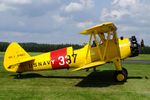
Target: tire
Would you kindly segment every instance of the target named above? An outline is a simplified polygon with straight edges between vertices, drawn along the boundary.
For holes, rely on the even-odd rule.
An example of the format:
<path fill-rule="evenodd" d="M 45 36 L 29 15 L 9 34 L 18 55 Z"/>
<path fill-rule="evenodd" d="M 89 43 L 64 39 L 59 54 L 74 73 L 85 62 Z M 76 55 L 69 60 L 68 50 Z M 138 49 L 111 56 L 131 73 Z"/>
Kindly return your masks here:
<path fill-rule="evenodd" d="M 17 79 L 22 79 L 22 75 L 20 73 L 18 74 L 17 75 Z"/>
<path fill-rule="evenodd" d="M 127 69 L 123 67 L 122 70 L 127 76 L 128 78 L 128 73 Z"/>
<path fill-rule="evenodd" d="M 126 72 L 122 70 L 123 71 L 116 71 L 114 75 L 114 78 L 116 82 L 126 82 L 127 78 L 127 73 Z"/>

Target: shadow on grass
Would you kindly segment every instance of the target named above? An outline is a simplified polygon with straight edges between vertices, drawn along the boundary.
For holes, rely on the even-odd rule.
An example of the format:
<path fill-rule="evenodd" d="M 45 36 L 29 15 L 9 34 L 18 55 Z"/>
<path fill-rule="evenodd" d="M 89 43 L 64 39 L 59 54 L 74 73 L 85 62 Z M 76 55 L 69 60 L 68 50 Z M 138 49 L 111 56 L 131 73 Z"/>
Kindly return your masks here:
<path fill-rule="evenodd" d="M 82 76 L 44 76 L 40 74 L 36 73 L 25 73 L 27 74 L 22 74 L 21 77 L 21 79 L 36 78 L 51 78 L 62 79 L 60 78 L 65 79 L 83 79 L 86 77 Z M 20 79 L 16 77 L 18 76 L 16 75 L 12 75 L 10 76 L 14 76 L 15 79 Z"/>
<path fill-rule="evenodd" d="M 63 79 L 82 79 L 79 83 L 74 86 L 81 87 L 107 87 L 113 85 L 121 85 L 125 83 L 123 82 L 115 82 L 113 77 L 114 73 L 114 70 L 105 70 L 103 71 L 97 72 L 93 72 L 89 74 L 89 75 L 85 77 L 86 76 L 44 76 L 36 73 L 32 73 L 22 74 L 22 78 L 24 79 L 29 78 L 48 78 Z M 141 79 L 144 77 L 136 76 L 129 76 L 128 79 Z M 11 75 L 16 77 L 18 75 Z"/>
<path fill-rule="evenodd" d="M 114 70 L 103 70 L 105 71 L 97 72 L 93 72 L 91 73 L 85 78 L 77 84 L 76 85 L 76 86 L 81 87 L 107 87 L 111 85 L 120 85 L 125 83 L 123 82 L 115 82 L 113 77 L 114 75 Z"/>
<path fill-rule="evenodd" d="M 93 72 L 91 73 L 80 82 L 75 86 L 82 87 L 107 87 L 113 85 L 121 85 L 125 83 L 126 82 L 115 82 L 114 79 L 114 72 L 116 71 L 112 70 L 103 70 L 105 71 L 97 72 Z M 128 79 L 142 79 L 142 77 L 138 76 L 128 76 Z"/>

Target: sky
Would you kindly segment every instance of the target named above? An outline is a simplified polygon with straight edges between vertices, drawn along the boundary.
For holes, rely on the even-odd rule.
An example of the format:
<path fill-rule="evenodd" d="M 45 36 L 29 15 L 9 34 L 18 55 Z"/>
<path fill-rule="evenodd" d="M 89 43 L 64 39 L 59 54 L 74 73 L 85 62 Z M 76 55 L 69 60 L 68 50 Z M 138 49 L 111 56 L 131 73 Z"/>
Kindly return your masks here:
<path fill-rule="evenodd" d="M 145 45 L 150 45 L 150 21 L 150 0 L 0 0 L 0 41 L 9 42 L 15 41 L 18 42 L 30 42 L 54 44 L 69 43 L 78 44 L 82 44 L 88 41 L 89 37 L 84 35 L 80 35 L 79 32 L 96 24 L 99 24 L 105 22 L 113 22 L 117 26 L 117 30 L 118 36 L 130 37 L 134 35 L 137 37 L 138 41 L 141 41 L 141 39 L 144 39 Z"/>

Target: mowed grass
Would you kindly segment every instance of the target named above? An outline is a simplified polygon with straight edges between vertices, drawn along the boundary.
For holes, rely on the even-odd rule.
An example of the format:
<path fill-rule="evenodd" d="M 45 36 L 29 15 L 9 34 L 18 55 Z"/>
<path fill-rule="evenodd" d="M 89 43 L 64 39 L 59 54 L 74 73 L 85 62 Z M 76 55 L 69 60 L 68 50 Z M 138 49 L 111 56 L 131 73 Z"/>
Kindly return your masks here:
<path fill-rule="evenodd" d="M 139 56 L 135 57 L 127 58 L 127 60 L 150 60 L 150 54 L 140 54 Z"/>
<path fill-rule="evenodd" d="M 70 70 L 63 70 L 45 71 L 33 72 L 23 73 L 23 79 L 17 79 L 15 78 L 16 74 L 5 71 L 2 64 L 2 56 L 4 55 L 0 55 L 0 100 L 29 100 L 27 99 L 34 100 L 150 100 L 150 66 L 145 64 L 124 64 L 123 66 L 128 69 L 129 76 L 127 82 L 123 83 L 118 83 L 113 81 L 113 72 L 112 70 L 114 69 L 113 64 L 107 64 L 103 66 L 99 67 L 97 72 L 93 72 L 92 70 L 87 71 L 89 72 L 83 71 L 73 72 Z"/>

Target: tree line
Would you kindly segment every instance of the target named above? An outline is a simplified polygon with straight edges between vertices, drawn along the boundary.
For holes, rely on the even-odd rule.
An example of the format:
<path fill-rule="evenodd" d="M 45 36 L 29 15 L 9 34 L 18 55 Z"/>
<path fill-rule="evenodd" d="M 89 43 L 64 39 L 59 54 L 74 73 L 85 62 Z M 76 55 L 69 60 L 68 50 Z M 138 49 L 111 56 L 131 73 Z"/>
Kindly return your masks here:
<path fill-rule="evenodd" d="M 18 43 L 28 52 L 47 52 L 55 50 L 62 48 L 71 46 L 75 49 L 79 49 L 79 48 L 83 47 L 83 45 L 75 44 L 45 44 L 31 43 Z M 8 42 L 0 42 L 0 52 L 5 52 L 9 44 Z M 150 47 L 148 46 L 144 46 L 146 47 L 143 47 L 140 51 L 141 54 L 150 54 Z"/>
<path fill-rule="evenodd" d="M 77 44 L 45 44 L 31 43 L 18 43 L 22 46 L 21 47 L 25 49 L 25 51 L 30 52 L 47 52 L 59 49 L 66 47 L 70 47 L 71 45 L 74 49 L 78 49 L 84 46 Z M 8 42 L 0 42 L 0 52 L 5 52 L 9 44 Z"/>
<path fill-rule="evenodd" d="M 150 54 L 150 47 L 148 46 L 144 46 L 146 47 L 143 47 L 140 51 L 141 54 Z"/>

